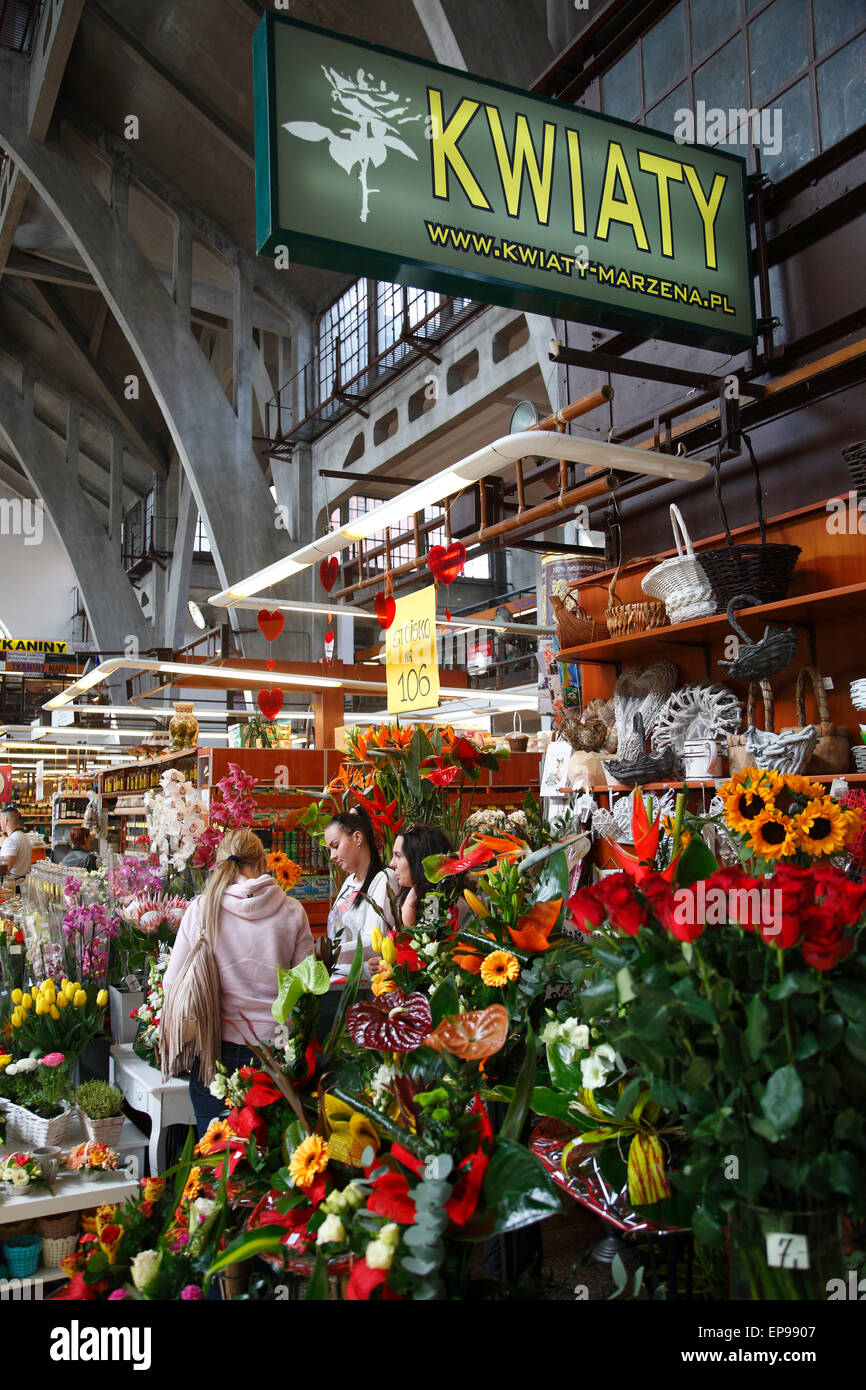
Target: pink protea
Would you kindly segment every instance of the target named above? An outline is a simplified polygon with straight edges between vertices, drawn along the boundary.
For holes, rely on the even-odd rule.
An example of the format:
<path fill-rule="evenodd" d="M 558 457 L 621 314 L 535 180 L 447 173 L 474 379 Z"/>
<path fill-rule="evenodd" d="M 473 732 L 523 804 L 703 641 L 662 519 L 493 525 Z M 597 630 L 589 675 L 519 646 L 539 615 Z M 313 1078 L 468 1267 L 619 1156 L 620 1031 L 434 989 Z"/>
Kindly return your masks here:
<path fill-rule="evenodd" d="M 124 914 L 129 921 L 145 934 L 150 935 L 155 934 L 163 924 L 173 930 L 177 929 L 188 905 L 187 899 L 179 896 L 141 892 L 125 907 Z"/>

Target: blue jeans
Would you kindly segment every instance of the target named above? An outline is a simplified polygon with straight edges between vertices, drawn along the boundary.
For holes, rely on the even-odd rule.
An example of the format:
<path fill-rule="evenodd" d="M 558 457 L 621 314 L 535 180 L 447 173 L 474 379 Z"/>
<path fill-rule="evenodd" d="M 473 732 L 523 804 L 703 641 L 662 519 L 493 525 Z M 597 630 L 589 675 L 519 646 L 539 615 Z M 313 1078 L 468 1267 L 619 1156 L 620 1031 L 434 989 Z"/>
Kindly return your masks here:
<path fill-rule="evenodd" d="M 196 1058 L 190 1072 L 189 1090 L 197 1127 L 197 1137 L 201 1139 L 213 1119 L 226 1113 L 226 1104 L 212 1095 L 207 1087 L 199 1080 L 200 1070 L 198 1057 Z M 221 1061 L 230 1074 L 243 1065 L 257 1065 L 255 1058 L 250 1053 L 249 1048 L 243 1045 L 223 1040 L 221 1044 Z"/>

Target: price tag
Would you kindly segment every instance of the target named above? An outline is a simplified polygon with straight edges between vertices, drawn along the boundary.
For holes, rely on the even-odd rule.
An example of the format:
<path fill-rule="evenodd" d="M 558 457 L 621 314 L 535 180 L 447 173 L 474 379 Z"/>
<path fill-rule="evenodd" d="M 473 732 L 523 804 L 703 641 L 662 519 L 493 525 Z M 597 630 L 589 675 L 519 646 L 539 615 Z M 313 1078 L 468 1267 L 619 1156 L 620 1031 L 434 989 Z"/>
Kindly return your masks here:
<path fill-rule="evenodd" d="M 795 1269 L 809 1270 L 808 1240 L 806 1236 L 798 1234 L 772 1233 L 766 1235 L 766 1249 L 768 1266 L 772 1268 Z"/>
<path fill-rule="evenodd" d="M 433 585 L 396 601 L 394 621 L 386 634 L 387 709 L 392 715 L 416 709 L 437 708 L 439 703 L 439 675 L 436 647 L 436 591 Z"/>

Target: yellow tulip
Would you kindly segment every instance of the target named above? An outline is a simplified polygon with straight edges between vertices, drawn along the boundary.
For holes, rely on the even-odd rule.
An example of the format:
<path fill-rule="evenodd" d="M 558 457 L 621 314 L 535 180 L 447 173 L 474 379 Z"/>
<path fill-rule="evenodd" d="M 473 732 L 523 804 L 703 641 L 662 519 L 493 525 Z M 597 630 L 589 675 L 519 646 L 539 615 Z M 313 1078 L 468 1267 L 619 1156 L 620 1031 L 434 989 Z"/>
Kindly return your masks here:
<path fill-rule="evenodd" d="M 381 953 L 382 957 L 389 965 L 393 965 L 396 961 L 397 957 L 396 947 L 392 939 L 389 937 L 383 940 L 381 946 Z"/>
<path fill-rule="evenodd" d="M 86 992 L 80 988 L 76 993 L 72 1001 L 75 1007 L 80 1009 L 86 1005 L 87 999 Z"/>
<path fill-rule="evenodd" d="M 49 1013 L 52 1020 L 57 1021 L 60 1019 L 60 1014 L 59 1010 L 53 1003 L 49 1008 Z"/>
<path fill-rule="evenodd" d="M 14 1028 L 19 1028 L 22 1023 L 21 1015 L 18 1009 L 16 1007 L 11 1016 L 11 1023 Z"/>
<path fill-rule="evenodd" d="M 371 944 L 373 949 L 377 954 L 381 954 L 383 939 L 381 929 L 374 925 L 371 932 Z"/>
<path fill-rule="evenodd" d="M 64 977 L 61 982 L 61 989 L 66 990 L 70 983 L 66 977 Z"/>
<path fill-rule="evenodd" d="M 33 999 L 29 992 L 23 995 L 21 1002 L 24 1008 L 27 1009 L 31 1008 L 33 1004 Z"/>
<path fill-rule="evenodd" d="M 53 1002 L 56 994 L 55 986 L 52 981 L 48 981 L 42 988 L 43 996 L 47 998 L 49 1002 Z"/>
<path fill-rule="evenodd" d="M 63 988 L 61 992 L 64 998 L 69 1001 L 73 998 L 76 991 L 75 986 L 67 982 L 67 983 Z"/>
<path fill-rule="evenodd" d="M 21 1004 L 23 997 L 23 992 L 17 988 L 12 991 L 11 998 L 13 1005 L 17 1006 Z"/>
<path fill-rule="evenodd" d="M 103 989 L 98 992 L 96 999 L 97 1006 L 105 1006 L 108 1002 L 108 994 L 107 990 Z"/>
<path fill-rule="evenodd" d="M 35 1007 L 35 1012 L 37 1016 L 43 1016 L 49 1012 L 49 1006 L 41 998 L 37 1000 Z"/>
<path fill-rule="evenodd" d="M 56 1006 L 60 1011 L 66 1008 L 69 1002 L 65 994 L 61 992 L 58 996 L 56 1002 Z"/>
<path fill-rule="evenodd" d="M 74 982 L 69 986 L 73 996 L 81 991 L 81 986 L 79 982 Z"/>

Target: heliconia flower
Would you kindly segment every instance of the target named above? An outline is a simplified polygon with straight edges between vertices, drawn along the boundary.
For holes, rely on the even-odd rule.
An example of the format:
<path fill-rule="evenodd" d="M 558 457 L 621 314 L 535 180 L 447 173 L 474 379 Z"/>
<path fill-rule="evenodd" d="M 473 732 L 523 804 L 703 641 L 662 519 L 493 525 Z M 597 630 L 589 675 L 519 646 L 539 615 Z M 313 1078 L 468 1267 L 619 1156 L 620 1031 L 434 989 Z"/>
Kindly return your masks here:
<path fill-rule="evenodd" d="M 665 1172 L 663 1147 L 657 1135 L 639 1132 L 634 1137 L 629 1148 L 627 1169 L 628 1173 L 629 1201 L 635 1205 L 651 1205 L 671 1195 L 671 1188 Z"/>

